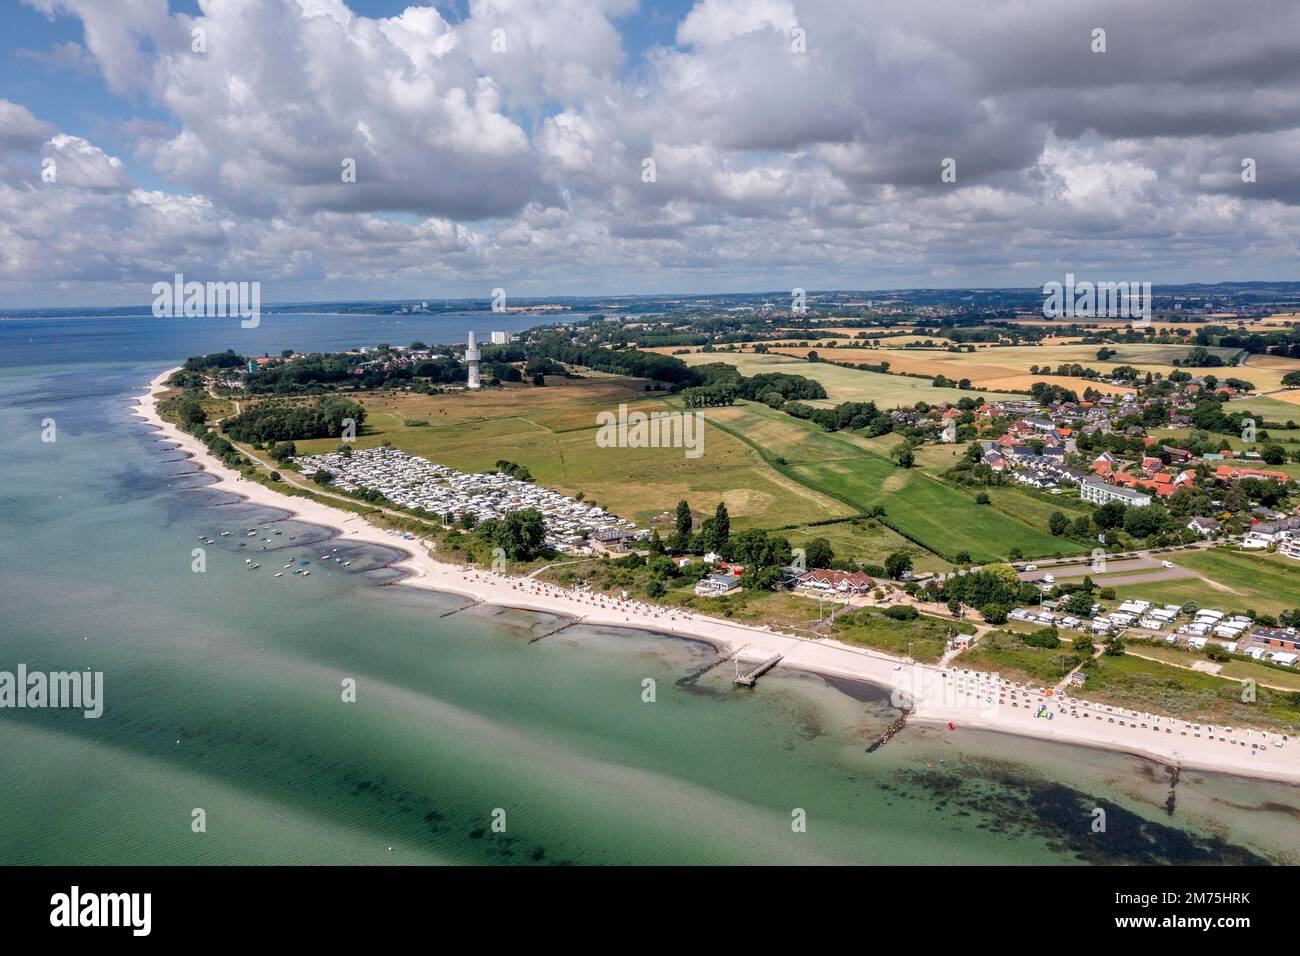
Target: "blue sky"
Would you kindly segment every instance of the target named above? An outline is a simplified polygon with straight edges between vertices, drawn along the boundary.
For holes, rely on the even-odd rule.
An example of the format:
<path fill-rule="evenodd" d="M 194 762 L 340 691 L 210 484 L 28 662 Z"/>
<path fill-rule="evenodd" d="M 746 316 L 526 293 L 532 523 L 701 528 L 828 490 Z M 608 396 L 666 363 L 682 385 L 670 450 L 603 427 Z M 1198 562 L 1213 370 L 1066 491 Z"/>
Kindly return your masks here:
<path fill-rule="evenodd" d="M 84 32 L 80 19 L 67 15 L 49 16 L 16 0 L 7 0 L 0 17 L 0 96 L 20 103 L 61 130 L 110 146 L 128 142 L 115 131 L 113 121 L 142 120 L 169 124 L 169 115 L 142 97 L 127 99 L 112 94 L 98 76 L 36 60 L 31 53 L 44 53 L 69 42 L 83 44 Z M 646 51 L 656 45 L 672 45 L 677 24 L 691 10 L 692 0 L 662 0 L 642 4 L 638 13 L 619 20 L 629 69 L 638 68 Z M 397 16 L 410 6 L 423 5 L 420 0 L 346 0 L 350 10 L 363 17 L 382 18 Z M 170 188 L 176 186 L 122 152 L 118 154 L 139 183 L 148 188 Z M 451 22 L 459 22 L 466 15 L 468 0 L 431 3 Z M 167 0 L 171 12 L 198 16 L 202 13 L 198 0 Z"/>
<path fill-rule="evenodd" d="M 1067 5 L 1022 0 L 816 0 L 461 0 L 408 11 L 409 0 L 347 0 L 354 17 L 337 16 L 339 0 L 248 0 L 203 8 L 197 0 L 172 0 L 166 15 L 154 0 L 9 0 L 0 15 L 0 305 L 137 304 L 156 278 L 180 271 L 213 279 L 262 281 L 266 300 L 483 296 L 498 286 L 526 296 L 835 288 L 1038 286 L 1070 273 L 1100 281 L 1203 282 L 1297 278 L 1300 226 L 1300 3 L 1263 0 L 1232 7 L 1171 0 L 1083 0 Z M 178 15 L 195 17 L 223 41 L 196 57 Z M 1096 25 L 1105 23 L 1114 50 L 1098 56 L 1089 45 Z M 504 28 L 510 49 L 493 50 L 489 34 Z M 349 158 L 360 172 L 354 183 L 339 176 Z M 951 182 L 938 175 L 949 157 L 959 172 Z M 1259 174 L 1248 182 L 1239 173 L 1249 157 Z"/>

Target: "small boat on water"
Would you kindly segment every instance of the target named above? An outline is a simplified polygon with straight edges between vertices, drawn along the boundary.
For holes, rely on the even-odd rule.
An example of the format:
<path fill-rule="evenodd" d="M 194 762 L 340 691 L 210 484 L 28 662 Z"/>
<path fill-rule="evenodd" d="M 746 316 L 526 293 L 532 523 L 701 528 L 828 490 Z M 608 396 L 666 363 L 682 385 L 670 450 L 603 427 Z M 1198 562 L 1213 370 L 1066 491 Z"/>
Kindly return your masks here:
<path fill-rule="evenodd" d="M 310 574 L 312 572 L 308 569 L 303 571 L 303 575 L 306 576 Z"/>
<path fill-rule="evenodd" d="M 219 532 L 220 536 L 228 536 L 232 534 L 232 532 L 227 530 Z"/>
<path fill-rule="evenodd" d="M 351 565 L 352 561 L 348 559 L 348 561 L 343 562 L 343 566 L 347 567 Z"/>
<path fill-rule="evenodd" d="M 294 566 L 292 561 L 290 562 L 284 566 L 284 569 L 289 569 L 293 567 Z"/>
<path fill-rule="evenodd" d="M 295 575 L 304 573 L 302 568 L 295 568 L 291 573 Z"/>
<path fill-rule="evenodd" d="M 275 572 L 274 577 L 278 578 L 282 576 L 283 572 L 279 572 Z"/>

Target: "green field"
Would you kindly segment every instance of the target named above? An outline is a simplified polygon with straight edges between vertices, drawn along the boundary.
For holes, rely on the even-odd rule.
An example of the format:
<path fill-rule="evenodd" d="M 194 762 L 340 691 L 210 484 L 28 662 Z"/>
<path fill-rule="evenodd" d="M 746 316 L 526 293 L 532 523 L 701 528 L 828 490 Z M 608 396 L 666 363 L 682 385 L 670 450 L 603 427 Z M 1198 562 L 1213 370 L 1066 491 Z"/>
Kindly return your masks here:
<path fill-rule="evenodd" d="M 1138 598 L 1160 603 L 1194 603 L 1199 606 L 1234 612 L 1254 611 L 1271 614 L 1300 606 L 1300 562 L 1274 554 L 1260 553 L 1237 553 L 1216 548 L 1211 550 L 1179 552 L 1165 556 L 1175 564 L 1196 572 L 1206 578 L 1187 578 L 1122 585 L 1115 587 L 1117 599 Z M 1100 584 L 1105 582 L 1105 576 L 1094 579 Z"/>
<path fill-rule="evenodd" d="M 1291 691 L 1300 691 L 1300 673 L 1271 666 L 1245 658 L 1235 658 L 1221 664 L 1219 675 L 1237 679 L 1253 679 L 1258 683 L 1273 686 Z M 1130 651 L 1136 654 L 1155 658 L 1185 667 L 1190 667 L 1195 663 L 1209 660 L 1205 655 L 1179 646 L 1162 643 L 1154 646 L 1140 645 L 1132 647 Z"/>
<path fill-rule="evenodd" d="M 915 661 L 936 662 L 946 650 L 947 641 L 956 633 L 969 634 L 974 632 L 974 627 L 965 622 L 922 615 L 911 621 L 895 621 L 875 609 L 863 608 L 843 614 L 835 620 L 831 633 L 835 639 L 849 643 L 857 643 L 898 656 L 910 654 Z"/>
<path fill-rule="evenodd" d="M 1240 399 L 1227 403 L 1224 408 L 1229 412 L 1254 412 L 1265 417 L 1269 421 L 1276 421 L 1284 424 L 1290 421 L 1300 422 L 1300 404 L 1289 402 L 1267 397 Z M 1289 433 L 1272 430 L 1272 434 L 1276 435 Z M 1292 430 L 1292 437 L 1300 437 L 1296 430 Z"/>
<path fill-rule="evenodd" d="M 408 452 L 468 472 L 488 471 L 502 458 L 527 466 L 539 484 L 570 494 L 584 492 L 586 499 L 645 526 L 655 516 L 687 498 L 698 511 L 711 513 L 719 500 L 725 501 L 736 528 L 770 527 L 854 514 L 853 507 L 810 489 L 772 469 L 753 448 L 721 429 L 706 425 L 702 456 L 687 459 L 683 449 L 597 447 L 597 414 L 626 403 L 630 410 L 667 410 L 662 400 L 645 397 L 638 383 L 595 377 L 544 388 L 521 388 L 432 396 L 398 392 L 358 396 L 369 411 L 365 428 L 353 445 L 360 449 L 388 442 Z M 317 453 L 337 447 L 336 439 L 297 442 L 300 453 Z M 429 422 L 422 426 L 406 426 L 408 420 Z"/>
<path fill-rule="evenodd" d="M 755 434 L 764 437 L 762 448 L 776 469 L 825 496 L 838 500 L 860 513 L 878 504 L 886 509 L 883 521 L 903 536 L 949 559 L 966 550 L 976 563 L 1005 559 L 1011 548 L 1019 547 L 1026 556 L 1085 553 L 1085 546 L 1060 538 L 995 508 L 976 504 L 973 496 L 925 474 L 921 469 L 901 469 L 887 458 L 867 450 L 867 440 L 843 433 L 823 433 L 815 425 L 753 403 L 707 410 L 710 421 L 753 443 Z"/>
<path fill-rule="evenodd" d="M 1145 711 L 1153 711 L 1201 723 L 1264 726 L 1293 731 L 1300 727 L 1300 710 L 1289 699 L 1289 694 L 1258 687 L 1256 703 L 1243 703 L 1240 683 L 1206 673 L 1174 667 L 1167 664 L 1125 654 L 1117 657 L 1101 656 L 1090 669 L 1083 694 L 1090 700 Z"/>
<path fill-rule="evenodd" d="M 1077 649 L 1067 634 L 1062 636 L 1061 645 L 1056 648 L 1043 648 L 1025 644 L 1021 633 L 1004 629 L 989 633 L 958 658 L 960 666 L 1000 674 L 1006 678 L 1051 686 L 1060 681 L 1082 658 L 1084 654 L 1091 655 L 1091 646 L 1084 637 Z M 1025 626 L 1026 631 L 1038 630 L 1038 626 Z"/>
<path fill-rule="evenodd" d="M 1086 546 L 1052 535 L 1045 530 L 991 506 L 976 505 L 973 495 L 939 481 L 918 468 L 901 469 L 890 460 L 871 451 L 869 441 L 843 433 L 823 433 L 815 425 L 753 403 L 708 410 L 709 419 L 752 442 L 755 434 L 764 438 L 763 448 L 771 461 L 779 454 L 786 463 L 773 462 L 774 467 L 824 496 L 834 498 L 863 513 L 878 504 L 885 508 L 884 522 L 900 534 L 949 559 L 966 550 L 977 563 L 1005 559 L 1012 548 L 1018 547 L 1027 556 L 1085 553 Z"/>
<path fill-rule="evenodd" d="M 945 572 L 950 570 L 950 563 L 903 537 L 892 529 L 871 518 L 861 518 L 829 525 L 803 526 L 781 531 L 793 547 L 803 546 L 813 538 L 825 538 L 831 546 L 837 558 L 868 564 L 883 564 L 886 557 L 893 552 L 902 551 L 911 554 L 914 572 Z"/>

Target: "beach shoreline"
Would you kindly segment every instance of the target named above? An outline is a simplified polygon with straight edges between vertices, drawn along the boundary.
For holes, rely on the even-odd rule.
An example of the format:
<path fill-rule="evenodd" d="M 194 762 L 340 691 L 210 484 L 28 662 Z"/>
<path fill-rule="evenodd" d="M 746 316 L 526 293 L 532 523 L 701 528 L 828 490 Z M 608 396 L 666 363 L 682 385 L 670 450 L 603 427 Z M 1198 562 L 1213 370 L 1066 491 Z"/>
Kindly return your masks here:
<path fill-rule="evenodd" d="M 1106 750 L 1149 759 L 1165 765 L 1300 784 L 1300 742 L 1283 740 L 1276 731 L 1216 728 L 1212 738 L 1195 735 L 1188 720 L 1086 703 L 1078 698 L 1046 696 L 1031 688 L 995 681 L 993 676 L 953 667 L 919 664 L 825 638 L 812 640 L 705 616 L 556 586 L 434 560 L 426 540 L 410 540 L 371 524 L 364 517 L 308 498 L 286 495 L 244 477 L 215 458 L 201 442 L 160 418 L 156 404 L 174 368 L 162 372 L 149 383 L 146 395 L 136 397 L 133 413 L 154 428 L 161 439 L 173 444 L 217 480 L 210 486 L 242 496 L 250 503 L 285 511 L 293 518 L 330 529 L 341 539 L 399 550 L 408 556 L 392 565 L 406 574 L 397 584 L 452 594 L 476 603 L 557 615 L 577 623 L 639 630 L 663 636 L 705 641 L 723 656 L 751 666 L 781 655 L 779 667 L 810 672 L 825 678 L 858 681 L 881 688 L 912 707 L 908 721 L 948 727 L 954 732 L 975 728 Z"/>

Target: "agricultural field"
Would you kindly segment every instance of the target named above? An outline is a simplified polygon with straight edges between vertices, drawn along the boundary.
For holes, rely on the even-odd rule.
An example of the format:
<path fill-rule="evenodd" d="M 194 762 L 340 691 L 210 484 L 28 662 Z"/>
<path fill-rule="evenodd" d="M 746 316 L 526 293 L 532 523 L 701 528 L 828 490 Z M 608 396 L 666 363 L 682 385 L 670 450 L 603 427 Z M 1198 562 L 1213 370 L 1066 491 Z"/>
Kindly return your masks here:
<path fill-rule="evenodd" d="M 989 347 L 970 352 L 950 352 L 942 350 L 890 350 L 887 355 L 876 349 L 817 349 L 824 360 L 856 363 L 890 361 L 891 371 L 932 376 L 941 374 L 955 381 L 968 377 L 975 387 L 1005 391 L 1026 390 L 1033 382 L 1047 379 L 1029 373 L 1030 367 L 1074 363 L 1106 373 L 1118 365 L 1129 365 L 1143 372 L 1158 373 L 1165 376 L 1178 369 L 1171 364 L 1173 359 L 1183 359 L 1190 350 L 1189 346 L 1173 345 L 1123 344 L 1107 346 L 1117 353 L 1104 361 L 1097 361 L 1098 344 L 1083 345 L 1046 345 Z M 1259 391 L 1270 391 L 1281 388 L 1281 379 L 1287 369 L 1247 366 L 1249 374 L 1236 367 L 1226 367 L 1202 370 L 1224 377 L 1240 376 L 1253 382 Z M 1052 381 L 1080 392 L 1090 384 L 1099 391 L 1114 390 L 1079 378 L 1056 379 Z M 1238 352 L 1233 349 L 1210 348 L 1210 352 L 1230 362 Z M 805 354 L 806 350 L 780 349 L 783 354 Z"/>
<path fill-rule="evenodd" d="M 953 388 L 934 388 L 927 380 L 899 375 L 864 371 L 777 354 L 715 352 L 711 353 L 696 352 L 680 357 L 691 366 L 719 362 L 735 365 L 746 376 L 767 373 L 797 374 L 816 380 L 826 389 L 829 401 L 818 404 L 835 404 L 848 401 L 873 402 L 887 410 L 905 406 L 909 407 L 920 401 L 935 404 L 941 402 L 955 403 L 962 398 L 982 398 L 988 396 L 976 391 L 966 391 Z M 826 350 L 826 357 L 838 361 L 869 362 L 892 361 L 896 353 L 873 350 L 841 350 Z M 860 351 L 866 358 L 842 358 L 841 353 L 856 354 Z"/>
<path fill-rule="evenodd" d="M 1294 389 L 1265 396 L 1234 400 L 1223 406 L 1226 412 L 1252 412 L 1263 417 L 1269 421 L 1277 421 L 1284 424 L 1291 421 L 1300 423 L 1300 408 L 1294 401 L 1284 400 L 1284 396 L 1296 396 L 1296 401 L 1300 401 L 1300 389 Z M 1298 431 L 1294 429 L 1291 437 L 1297 437 Z M 1274 435 L 1280 434 L 1275 430 L 1271 430 Z"/>
<path fill-rule="evenodd" d="M 500 458 L 527 466 L 538 483 L 568 494 L 585 493 L 586 498 L 645 527 L 650 519 L 685 498 L 701 511 L 711 511 L 719 500 L 725 501 L 736 528 L 776 526 L 850 515 L 855 509 L 774 471 L 753 448 L 722 430 L 706 425 L 702 456 L 687 459 L 683 449 L 601 448 L 596 445 L 597 414 L 627 403 L 629 410 L 664 411 L 669 407 L 656 398 L 646 398 L 639 383 L 607 378 L 559 380 L 543 389 L 526 387 L 432 396 L 400 392 L 356 396 L 369 410 L 365 428 L 353 446 L 362 449 L 388 442 L 406 451 L 467 472 L 490 470 Z M 307 454 L 333 450 L 338 440 L 299 441 L 299 451 Z"/>
<path fill-rule="evenodd" d="M 1267 329 L 1282 328 L 1295 323 L 1300 317 L 1295 314 L 1280 313 L 1264 317 L 1247 319 L 1236 315 L 1211 313 L 1196 317 L 1196 321 L 1172 321 L 1153 319 L 1150 327 L 1160 333 L 1185 331 L 1191 336 L 1203 325 L 1216 325 L 1244 331 L 1257 331 Z M 1121 331 L 1133 323 L 1128 319 L 1093 318 L 1089 319 L 1048 319 L 1039 312 L 1018 315 L 1013 321 L 1017 324 L 1036 326 L 1061 326 L 1076 324 L 1089 331 L 1098 332 Z"/>

